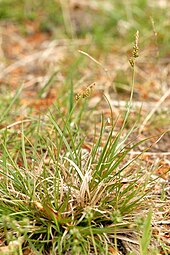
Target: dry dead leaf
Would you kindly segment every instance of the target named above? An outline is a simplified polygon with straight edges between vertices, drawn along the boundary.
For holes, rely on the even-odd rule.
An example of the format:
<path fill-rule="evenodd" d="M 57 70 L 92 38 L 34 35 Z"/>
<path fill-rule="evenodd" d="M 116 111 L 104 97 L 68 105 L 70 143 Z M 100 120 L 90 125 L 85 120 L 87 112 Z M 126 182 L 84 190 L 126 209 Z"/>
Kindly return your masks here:
<path fill-rule="evenodd" d="M 170 163 L 163 160 L 160 162 L 160 166 L 155 170 L 155 173 L 161 177 L 162 178 L 166 180 L 170 179 L 169 178 L 170 167 Z"/>
<path fill-rule="evenodd" d="M 108 249 L 110 254 L 115 255 L 121 255 L 121 254 L 118 250 L 111 246 L 110 245 L 109 249 Z"/>

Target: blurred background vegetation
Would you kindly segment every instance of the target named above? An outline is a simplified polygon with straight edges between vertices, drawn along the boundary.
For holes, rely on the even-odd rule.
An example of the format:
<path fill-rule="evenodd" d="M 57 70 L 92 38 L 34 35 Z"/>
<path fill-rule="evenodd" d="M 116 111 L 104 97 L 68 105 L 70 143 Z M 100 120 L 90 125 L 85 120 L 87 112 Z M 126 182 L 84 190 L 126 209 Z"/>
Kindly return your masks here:
<path fill-rule="evenodd" d="M 32 33 L 26 28 L 25 24 L 29 22 L 36 22 L 37 27 L 40 31 L 48 33 L 55 38 L 85 38 L 90 35 L 96 45 L 110 51 L 111 45 L 120 43 L 119 46 L 133 40 L 133 37 L 136 30 L 139 30 L 142 38 L 142 47 L 147 44 L 155 43 L 155 36 L 162 54 L 165 54 L 168 46 L 170 25 L 169 20 L 168 1 L 164 0 L 153 0 L 149 1 L 145 0 L 110 0 L 106 1 L 102 0 L 95 0 L 89 1 L 83 0 L 79 1 L 71 0 L 35 0 L 0 0 L 0 20 L 9 20 L 18 23 L 23 32 L 27 34 Z"/>

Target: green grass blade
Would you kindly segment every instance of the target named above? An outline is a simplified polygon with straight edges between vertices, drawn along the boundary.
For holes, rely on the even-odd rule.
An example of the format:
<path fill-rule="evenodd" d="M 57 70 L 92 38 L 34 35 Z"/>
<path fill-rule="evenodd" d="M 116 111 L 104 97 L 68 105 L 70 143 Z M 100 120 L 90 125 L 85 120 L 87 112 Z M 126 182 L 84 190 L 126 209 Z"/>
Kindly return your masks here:
<path fill-rule="evenodd" d="M 3 113 L 1 113 L 0 124 L 8 114 L 10 111 L 15 102 L 18 98 L 24 86 L 24 84 L 22 84 L 17 90 L 9 105 Z"/>
<path fill-rule="evenodd" d="M 143 232 L 142 237 L 140 241 L 140 249 L 141 255 L 148 255 L 148 250 L 151 238 L 151 223 L 152 217 L 152 213 L 151 209 L 148 213 L 147 217 L 144 222 L 143 228 Z"/>
<path fill-rule="evenodd" d="M 51 85 L 52 86 L 54 79 L 55 78 L 57 73 L 59 72 L 57 71 L 55 71 L 50 77 L 43 87 L 41 89 L 38 94 L 38 98 L 43 98 L 47 92 L 47 89 L 50 89 Z"/>

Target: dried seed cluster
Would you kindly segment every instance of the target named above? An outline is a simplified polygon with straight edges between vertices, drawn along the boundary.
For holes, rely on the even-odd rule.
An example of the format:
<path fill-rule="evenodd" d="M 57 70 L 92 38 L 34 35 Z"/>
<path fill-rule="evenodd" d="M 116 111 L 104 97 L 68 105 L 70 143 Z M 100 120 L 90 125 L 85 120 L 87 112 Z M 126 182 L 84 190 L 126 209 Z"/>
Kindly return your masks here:
<path fill-rule="evenodd" d="M 75 100 L 77 101 L 81 98 L 85 98 L 90 96 L 95 85 L 95 83 L 93 83 L 88 86 L 83 90 L 78 93 L 75 94 Z"/>
<path fill-rule="evenodd" d="M 137 31 L 135 37 L 135 42 L 133 48 L 132 56 L 129 60 L 129 62 L 132 68 L 133 66 L 134 68 L 135 60 L 138 56 L 139 58 L 139 31 Z"/>

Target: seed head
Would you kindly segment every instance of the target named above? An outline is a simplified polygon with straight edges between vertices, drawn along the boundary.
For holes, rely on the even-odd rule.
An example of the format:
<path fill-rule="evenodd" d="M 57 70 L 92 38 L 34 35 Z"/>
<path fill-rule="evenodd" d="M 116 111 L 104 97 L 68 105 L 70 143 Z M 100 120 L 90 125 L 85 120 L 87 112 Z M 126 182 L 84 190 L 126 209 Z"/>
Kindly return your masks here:
<path fill-rule="evenodd" d="M 90 96 L 95 85 L 95 83 L 93 83 L 88 86 L 83 90 L 78 93 L 75 94 L 75 100 L 77 101 L 81 98 L 86 98 Z"/>
<path fill-rule="evenodd" d="M 130 64 L 133 69 L 134 66 L 134 58 L 130 58 L 129 61 Z"/>
<path fill-rule="evenodd" d="M 135 40 L 133 48 L 132 56 L 129 60 L 129 62 L 132 68 L 133 68 L 135 64 L 135 60 L 138 56 L 139 58 L 139 31 L 137 31 L 135 36 Z"/>
<path fill-rule="evenodd" d="M 137 31 L 135 37 L 135 43 L 133 47 L 133 57 L 135 58 L 139 57 L 139 31 Z"/>

